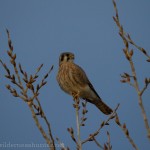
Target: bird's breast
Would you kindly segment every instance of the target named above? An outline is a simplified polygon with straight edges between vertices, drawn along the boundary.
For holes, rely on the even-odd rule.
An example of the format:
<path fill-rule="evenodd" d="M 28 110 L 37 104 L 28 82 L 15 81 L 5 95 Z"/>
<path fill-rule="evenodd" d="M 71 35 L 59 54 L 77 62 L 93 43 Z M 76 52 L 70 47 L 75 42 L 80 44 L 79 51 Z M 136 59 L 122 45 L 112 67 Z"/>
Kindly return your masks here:
<path fill-rule="evenodd" d="M 72 67 L 71 63 L 64 63 L 60 65 L 59 70 L 57 76 L 57 80 L 62 90 L 71 95 L 72 93 L 76 93 L 78 90 L 77 82 L 73 74 L 73 65 Z"/>

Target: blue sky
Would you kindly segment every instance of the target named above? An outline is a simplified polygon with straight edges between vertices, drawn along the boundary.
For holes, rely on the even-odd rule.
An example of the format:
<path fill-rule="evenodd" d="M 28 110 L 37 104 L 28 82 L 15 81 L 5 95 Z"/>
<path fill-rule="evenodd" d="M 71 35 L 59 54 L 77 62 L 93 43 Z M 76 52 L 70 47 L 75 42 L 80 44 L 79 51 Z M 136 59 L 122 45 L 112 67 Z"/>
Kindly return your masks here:
<path fill-rule="evenodd" d="M 72 104 L 73 102 L 70 96 L 61 91 L 56 81 L 56 76 L 58 68 L 58 58 L 61 52 L 68 51 L 73 52 L 76 57 L 76 63 L 84 69 L 96 90 L 106 103 L 114 109 L 119 102 L 120 106 L 118 111 L 121 121 L 126 123 L 132 138 L 140 149 L 146 149 L 150 148 L 150 144 L 146 137 L 146 132 L 139 107 L 136 93 L 134 89 L 128 85 L 120 83 L 120 75 L 124 72 L 130 72 L 129 65 L 124 56 L 122 50 L 124 46 L 118 34 L 118 30 L 112 18 L 115 13 L 113 8 L 112 1 L 100 0 L 84 0 L 80 1 L 66 0 L 47 0 L 43 1 L 37 0 L 12 0 L 0 0 L 0 58 L 4 61 L 9 64 L 9 61 L 6 52 L 8 48 L 7 43 L 7 36 L 5 30 L 7 27 L 10 31 L 15 53 L 17 53 L 17 62 L 21 63 L 23 67 L 29 74 L 33 73 L 40 64 L 45 63 L 41 73 L 41 78 L 47 72 L 51 65 L 54 65 L 54 69 L 48 79 L 48 83 L 41 91 L 40 97 L 43 108 L 51 124 L 54 137 L 59 137 L 64 144 L 75 150 L 75 144 L 73 143 L 67 130 L 68 127 L 73 127 L 75 130 L 75 113 Z M 45 142 L 34 123 L 29 110 L 25 104 L 19 99 L 12 97 L 8 91 L 4 87 L 6 83 L 10 83 L 4 77 L 4 70 L 0 66 L 0 99 L 1 103 L 0 108 L 1 111 L 0 116 L 1 120 L 0 127 L 0 143 L 6 142 L 7 143 L 45 143 Z M 150 29 L 150 20 L 149 16 L 150 12 L 150 1 L 146 0 L 145 1 L 139 0 L 135 1 L 127 0 L 125 1 L 117 1 L 120 18 L 125 30 L 130 33 L 131 36 L 137 44 L 144 47 L 149 53 L 150 43 Z M 120 149 L 124 150 L 132 148 L 122 132 L 112 120 L 110 126 L 102 130 L 97 139 L 102 145 L 107 139 L 106 133 L 108 129 L 110 133 L 113 149 Z M 108 118 L 101 113 L 92 104 L 87 105 L 89 111 L 87 115 L 88 119 L 85 127 L 81 130 L 82 140 L 98 128 L 100 123 Z M 150 67 L 145 58 L 139 51 L 135 50 L 134 60 L 141 89 L 143 86 L 144 77 L 149 77 L 150 71 Z M 150 103 L 149 99 L 150 95 L 149 87 L 143 96 L 144 104 L 148 118 L 150 119 Z M 94 143 L 87 143 L 82 149 L 97 149 Z"/>

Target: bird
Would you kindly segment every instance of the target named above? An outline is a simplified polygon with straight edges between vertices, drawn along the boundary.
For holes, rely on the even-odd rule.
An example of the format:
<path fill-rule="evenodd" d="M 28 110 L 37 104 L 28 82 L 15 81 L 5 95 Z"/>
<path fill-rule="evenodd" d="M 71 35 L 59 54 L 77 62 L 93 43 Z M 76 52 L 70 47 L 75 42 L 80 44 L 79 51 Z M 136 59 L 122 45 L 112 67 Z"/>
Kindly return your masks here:
<path fill-rule="evenodd" d="M 59 67 L 58 72 L 56 78 L 59 85 L 62 90 L 66 93 L 73 96 L 77 93 L 78 97 L 90 103 L 95 105 L 100 111 L 106 115 L 108 115 L 112 113 L 113 112 L 111 108 L 105 104 L 98 94 L 97 93 L 87 76 L 85 72 L 81 67 L 74 63 L 75 56 L 73 53 L 69 52 L 64 52 L 60 54 L 59 61 Z"/>

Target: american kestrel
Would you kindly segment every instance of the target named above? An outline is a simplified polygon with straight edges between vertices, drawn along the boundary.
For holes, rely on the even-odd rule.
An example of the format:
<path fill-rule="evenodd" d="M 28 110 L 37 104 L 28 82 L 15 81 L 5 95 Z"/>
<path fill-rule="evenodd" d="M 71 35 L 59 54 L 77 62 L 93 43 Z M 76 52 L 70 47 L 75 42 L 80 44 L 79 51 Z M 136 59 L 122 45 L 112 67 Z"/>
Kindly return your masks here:
<path fill-rule="evenodd" d="M 73 96 L 73 94 L 78 94 L 79 98 L 81 98 L 93 104 L 101 111 L 105 114 L 108 115 L 112 113 L 112 109 L 104 103 L 100 97 L 95 90 L 93 86 L 89 80 L 86 74 L 82 68 L 74 63 L 74 54 L 69 52 L 65 52 L 61 54 L 59 58 L 59 70 L 57 76 L 57 80 L 59 84 L 59 85 L 63 91 Z"/>

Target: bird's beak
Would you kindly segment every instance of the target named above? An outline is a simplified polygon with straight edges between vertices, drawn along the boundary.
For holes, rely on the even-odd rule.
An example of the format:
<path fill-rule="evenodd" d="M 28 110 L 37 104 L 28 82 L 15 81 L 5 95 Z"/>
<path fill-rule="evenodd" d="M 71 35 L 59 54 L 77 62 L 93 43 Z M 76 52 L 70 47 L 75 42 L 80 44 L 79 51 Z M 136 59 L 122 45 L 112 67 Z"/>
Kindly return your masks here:
<path fill-rule="evenodd" d="M 70 58 L 73 59 L 74 59 L 74 55 L 71 55 Z"/>

